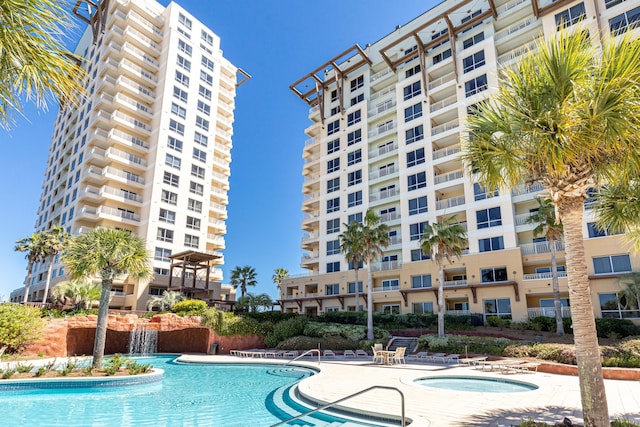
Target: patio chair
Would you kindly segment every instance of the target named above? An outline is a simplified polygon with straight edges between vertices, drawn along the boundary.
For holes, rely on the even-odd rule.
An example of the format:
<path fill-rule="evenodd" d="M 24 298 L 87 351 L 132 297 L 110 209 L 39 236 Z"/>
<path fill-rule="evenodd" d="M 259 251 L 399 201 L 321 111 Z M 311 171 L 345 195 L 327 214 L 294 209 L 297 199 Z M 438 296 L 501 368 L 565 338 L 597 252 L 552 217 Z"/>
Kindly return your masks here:
<path fill-rule="evenodd" d="M 356 357 L 367 357 L 369 356 L 367 352 L 361 349 L 357 349 L 355 353 Z"/>
<path fill-rule="evenodd" d="M 351 357 L 356 358 L 356 352 L 355 354 L 353 350 L 344 350 L 343 355 L 346 359 L 346 357 Z"/>
<path fill-rule="evenodd" d="M 395 364 L 404 364 L 405 362 L 405 357 L 406 347 L 398 347 L 392 357 L 392 363 Z"/>
<path fill-rule="evenodd" d="M 328 349 L 327 349 L 323 351 L 323 357 L 328 357 L 335 358 L 336 355 L 335 354 L 332 350 Z"/>
<path fill-rule="evenodd" d="M 381 348 L 377 349 L 376 348 L 375 346 L 372 346 L 373 356 L 373 363 L 385 363 L 386 359 L 385 355 L 382 349 Z"/>

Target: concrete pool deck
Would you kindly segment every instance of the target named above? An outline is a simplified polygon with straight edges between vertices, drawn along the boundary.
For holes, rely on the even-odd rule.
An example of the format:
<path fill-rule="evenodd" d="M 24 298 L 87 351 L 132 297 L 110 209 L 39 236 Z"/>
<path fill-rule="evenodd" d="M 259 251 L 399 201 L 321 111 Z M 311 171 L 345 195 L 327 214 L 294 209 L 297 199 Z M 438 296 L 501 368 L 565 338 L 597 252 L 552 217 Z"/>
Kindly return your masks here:
<path fill-rule="evenodd" d="M 375 365 L 368 359 L 323 358 L 319 366 L 316 360 L 297 360 L 291 364 L 319 369 L 321 373 L 302 380 L 298 388 L 302 394 L 320 402 L 331 402 L 375 385 L 395 387 L 404 393 L 407 418 L 414 420 L 410 427 L 470 426 L 485 427 L 506 427 L 519 424 L 521 420 L 531 419 L 550 423 L 559 422 L 566 416 L 575 423 L 582 423 L 582 416 L 578 377 L 543 373 L 522 373 L 504 374 L 493 372 L 485 372 L 461 365 L 450 365 L 409 362 L 405 365 Z M 514 393 L 485 393 L 465 392 L 426 388 L 412 383 L 415 379 L 436 376 L 458 376 L 479 377 L 520 381 L 538 385 L 538 390 Z M 626 418 L 640 423 L 640 381 L 605 380 L 609 411 L 611 418 Z M 345 402 L 343 406 L 365 413 L 400 415 L 400 395 L 392 390 L 375 390 Z M 186 362 L 207 363 L 287 363 L 287 359 L 244 358 L 232 356 L 207 356 L 183 355 L 180 359 Z"/>

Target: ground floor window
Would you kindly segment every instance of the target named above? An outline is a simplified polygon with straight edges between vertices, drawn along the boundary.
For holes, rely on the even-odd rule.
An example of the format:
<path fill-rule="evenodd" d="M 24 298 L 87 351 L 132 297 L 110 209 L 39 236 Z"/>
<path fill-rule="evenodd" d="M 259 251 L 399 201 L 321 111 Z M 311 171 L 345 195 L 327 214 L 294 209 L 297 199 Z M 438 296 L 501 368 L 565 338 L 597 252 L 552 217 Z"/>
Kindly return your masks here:
<path fill-rule="evenodd" d="M 496 316 L 505 319 L 512 319 L 510 299 L 508 298 L 503 299 L 487 299 L 483 300 L 484 310 L 484 315 L 485 319 L 491 316 Z"/>
<path fill-rule="evenodd" d="M 601 314 L 603 318 L 632 319 L 640 318 L 640 301 L 637 299 L 631 299 L 624 296 L 619 296 L 615 293 L 603 293 L 598 295 L 600 304 Z"/>
<path fill-rule="evenodd" d="M 337 312 L 339 311 L 339 307 L 335 306 L 337 307 L 327 307 L 325 308 L 325 312 Z"/>
<path fill-rule="evenodd" d="M 347 306 L 347 311 L 356 311 L 356 307 L 354 306 Z M 359 305 L 358 307 L 358 311 L 362 311 L 364 310 L 363 305 Z"/>
<path fill-rule="evenodd" d="M 400 305 L 398 304 L 392 304 L 388 305 L 383 305 L 382 308 L 381 312 L 385 314 L 400 314 Z"/>
<path fill-rule="evenodd" d="M 426 313 L 433 314 L 433 302 L 421 302 L 419 303 L 413 303 L 412 306 L 413 313 L 417 314 L 421 314 Z"/>

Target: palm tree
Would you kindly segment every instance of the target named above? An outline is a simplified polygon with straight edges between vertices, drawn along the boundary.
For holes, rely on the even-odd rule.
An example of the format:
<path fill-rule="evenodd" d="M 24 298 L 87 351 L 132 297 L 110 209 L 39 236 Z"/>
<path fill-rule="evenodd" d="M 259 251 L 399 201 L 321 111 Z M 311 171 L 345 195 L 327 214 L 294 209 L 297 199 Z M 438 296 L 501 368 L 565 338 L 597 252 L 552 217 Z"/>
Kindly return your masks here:
<path fill-rule="evenodd" d="M 231 284 L 236 290 L 239 286 L 241 291 L 241 296 L 244 297 L 247 290 L 247 286 L 256 286 L 257 282 L 256 278 L 257 274 L 254 268 L 247 265 L 243 267 L 236 266 L 231 272 Z"/>
<path fill-rule="evenodd" d="M 618 293 L 618 301 L 625 310 L 640 310 L 640 273 L 636 272 L 622 276 L 619 280 L 622 289 Z"/>
<path fill-rule="evenodd" d="M 71 241 L 63 255 L 63 261 L 72 279 L 100 277 L 102 290 L 100 297 L 92 364 L 94 368 L 101 368 L 105 349 L 107 320 L 111 288 L 114 280 L 120 275 L 129 275 L 132 279 L 145 280 L 152 276 L 149 261 L 149 257 L 145 247 L 145 242 L 129 231 L 103 228 L 98 228 L 77 236 Z"/>
<path fill-rule="evenodd" d="M 527 220 L 528 223 L 537 224 L 533 231 L 534 237 L 544 236 L 549 244 L 551 255 L 551 265 L 552 285 L 554 297 L 554 305 L 557 333 L 558 336 L 564 336 L 564 332 L 558 275 L 556 251 L 556 242 L 561 242 L 563 235 L 563 229 L 562 222 L 557 219 L 556 212 L 552 202 L 550 199 L 537 198 L 538 204 L 537 211 L 532 214 Z"/>
<path fill-rule="evenodd" d="M 599 228 L 616 234 L 626 232 L 625 237 L 634 245 L 637 250 L 640 250 L 640 218 L 637 213 L 640 212 L 640 169 L 637 170 L 638 175 L 633 178 L 630 182 L 622 183 L 610 184 L 602 188 L 595 196 L 597 201 L 595 209 Z"/>
<path fill-rule="evenodd" d="M 368 266 L 367 273 L 367 340 L 374 340 L 373 325 L 373 287 L 371 269 L 371 263 L 376 259 L 382 255 L 384 250 L 390 244 L 389 230 L 387 225 L 380 222 L 380 217 L 371 210 L 367 210 L 363 223 L 358 228 L 358 232 L 353 237 L 359 241 L 362 248 L 362 262 Z"/>
<path fill-rule="evenodd" d="M 101 295 L 101 289 L 100 284 L 90 281 L 82 281 L 74 280 L 60 283 L 53 289 L 53 297 L 63 305 L 69 303 L 73 305 L 75 309 L 89 309 L 94 305 L 98 303 Z"/>
<path fill-rule="evenodd" d="M 452 264 L 454 256 L 459 259 L 468 245 L 465 228 L 457 220 L 455 215 L 441 221 L 432 224 L 426 223 L 424 229 L 423 234 L 420 240 L 420 248 L 423 253 L 429 253 L 431 260 L 435 262 L 439 268 L 438 299 L 438 333 L 439 337 L 444 337 L 444 260 Z"/>
<path fill-rule="evenodd" d="M 158 307 L 160 311 L 166 311 L 171 310 L 176 303 L 185 299 L 185 296 L 181 293 L 177 291 L 169 291 L 167 290 L 163 292 L 162 296 L 152 296 L 147 303 L 147 307 L 150 312 L 153 308 Z"/>
<path fill-rule="evenodd" d="M 254 313 L 264 311 L 268 308 L 273 307 L 273 302 L 270 296 L 265 293 L 256 295 L 252 293 L 248 293 L 245 295 L 238 299 L 235 306 L 240 309 L 246 309 L 250 312 Z"/>
<path fill-rule="evenodd" d="M 360 311 L 359 294 L 360 293 L 358 275 L 360 266 L 364 261 L 364 249 L 362 235 L 362 224 L 359 222 L 354 220 L 349 224 L 344 224 L 347 228 L 345 232 L 339 235 L 340 245 L 340 250 L 344 255 L 347 262 L 352 263 L 355 274 L 355 310 Z"/>
<path fill-rule="evenodd" d="M 21 239 L 16 242 L 14 249 L 15 251 L 26 252 L 25 258 L 28 260 L 27 275 L 25 286 L 25 291 L 23 299 L 24 304 L 28 301 L 29 289 L 31 281 L 33 266 L 37 263 L 43 261 L 42 251 L 42 247 L 40 243 L 42 237 L 37 233 L 33 233 L 32 235 Z"/>
<path fill-rule="evenodd" d="M 562 31 L 546 42 L 542 41 L 513 68 L 505 71 L 501 78 L 501 84 L 492 101 L 483 102 L 468 120 L 469 141 L 465 148 L 464 157 L 469 167 L 488 188 L 517 185 L 522 182 L 542 184 L 552 202 L 564 227 L 569 293 L 585 426 L 603 426 L 609 424 L 608 411 L 587 271 L 582 231 L 584 205 L 589 189 L 605 183 L 631 183 L 640 167 L 640 144 L 636 141 L 640 124 L 640 40 L 629 32 L 615 39 L 604 40 L 601 48 L 595 49 L 581 31 L 569 33 Z"/>
<path fill-rule="evenodd" d="M 63 250 L 68 243 L 70 236 L 70 234 L 66 232 L 62 226 L 58 225 L 54 225 L 48 230 L 39 233 L 41 237 L 42 254 L 43 258 L 49 257 L 49 262 L 44 293 L 42 302 L 47 303 L 48 294 L 55 257 Z"/>
<path fill-rule="evenodd" d="M 40 108 L 46 108 L 47 101 L 52 95 L 59 99 L 62 104 L 79 101 L 79 96 L 83 91 L 81 84 L 85 74 L 70 52 L 64 46 L 60 36 L 69 33 L 68 29 L 74 27 L 67 8 L 68 4 L 57 0 L 38 0 L 17 2 L 0 0 L 0 43 L 1 49 L 0 60 L 0 128 L 8 128 L 11 122 L 11 115 L 13 111 L 21 112 L 20 104 L 23 100 L 32 101 Z"/>
<path fill-rule="evenodd" d="M 287 269 L 283 268 L 276 268 L 272 277 L 272 279 L 278 290 L 280 290 L 281 285 L 283 280 L 289 277 L 289 273 Z"/>

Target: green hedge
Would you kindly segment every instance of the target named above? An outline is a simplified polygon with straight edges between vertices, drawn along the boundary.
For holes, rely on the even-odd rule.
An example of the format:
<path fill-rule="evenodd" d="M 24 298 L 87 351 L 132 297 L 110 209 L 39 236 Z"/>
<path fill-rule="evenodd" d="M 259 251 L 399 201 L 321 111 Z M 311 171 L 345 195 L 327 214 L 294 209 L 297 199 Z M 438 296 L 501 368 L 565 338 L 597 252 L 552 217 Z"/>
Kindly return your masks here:
<path fill-rule="evenodd" d="M 598 337 L 607 338 L 623 338 L 631 336 L 636 336 L 640 335 L 640 327 L 629 320 L 625 319 L 603 318 L 596 318 L 596 328 Z"/>
<path fill-rule="evenodd" d="M 174 304 L 172 308 L 173 312 L 181 316 L 198 316 L 203 314 L 207 308 L 207 304 L 206 301 L 189 299 L 189 300 L 180 301 Z"/>
<path fill-rule="evenodd" d="M 237 316 L 229 312 L 223 312 L 213 307 L 205 309 L 201 317 L 201 324 L 211 328 L 217 334 L 222 336 L 247 335 L 253 335 L 262 336 L 266 335 L 265 329 L 269 329 L 272 325 L 268 322 L 261 324 L 253 318 L 241 316 Z"/>
<path fill-rule="evenodd" d="M 38 340 L 45 325 L 44 319 L 41 318 L 41 309 L 14 304 L 8 304 L 0 303 L 0 347 L 6 346 L 10 352 L 18 351 L 34 341 Z"/>
<path fill-rule="evenodd" d="M 436 335 L 423 335 L 418 340 L 418 351 L 441 352 L 463 354 L 466 352 L 474 354 L 481 354 L 502 355 L 505 348 L 510 345 L 514 345 L 514 341 L 506 338 L 457 335 L 448 335 L 441 338 Z"/>

